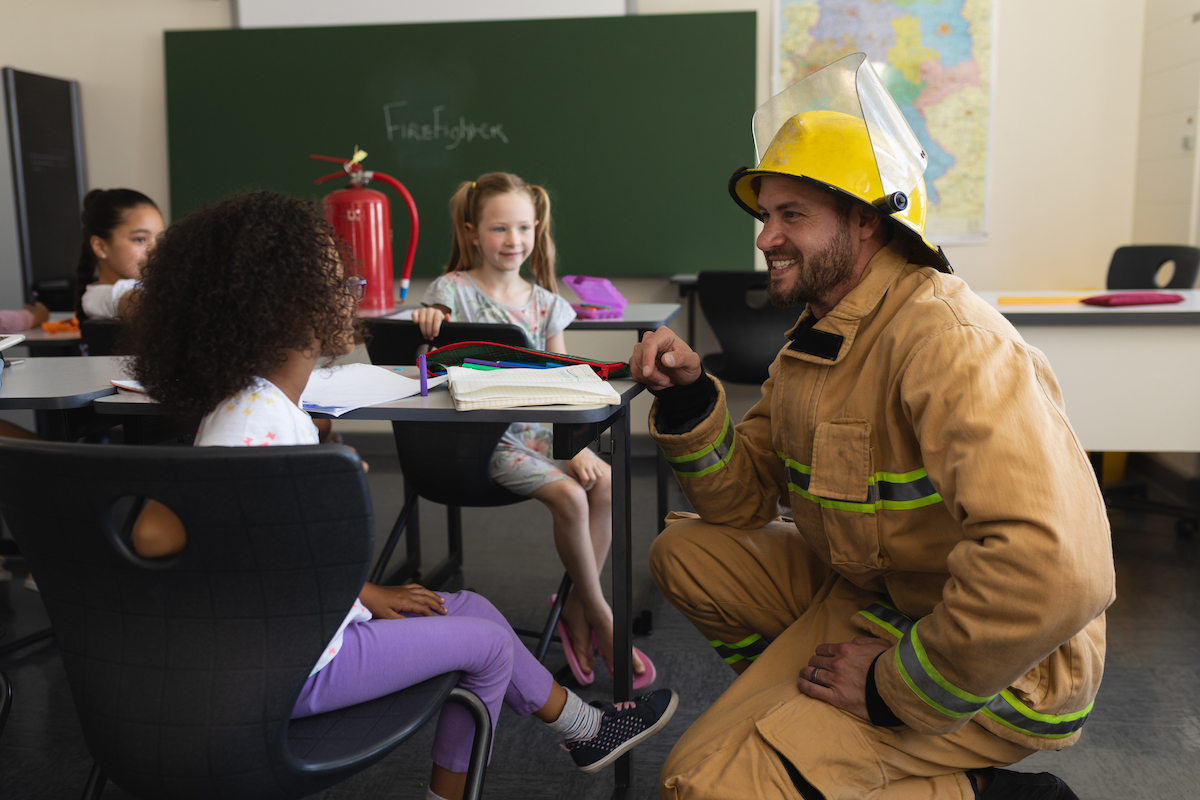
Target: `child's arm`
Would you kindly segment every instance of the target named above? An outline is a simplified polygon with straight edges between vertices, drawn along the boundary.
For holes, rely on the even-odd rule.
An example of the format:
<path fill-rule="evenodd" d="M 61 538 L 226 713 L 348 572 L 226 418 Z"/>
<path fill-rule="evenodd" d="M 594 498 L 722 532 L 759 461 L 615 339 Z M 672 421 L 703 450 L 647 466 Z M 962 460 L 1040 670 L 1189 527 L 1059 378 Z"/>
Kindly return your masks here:
<path fill-rule="evenodd" d="M 434 340 L 439 333 L 442 322 L 450 320 L 451 310 L 445 306 L 438 303 L 430 306 L 413 310 L 412 320 L 419 325 L 422 335 L 428 340 Z"/>
<path fill-rule="evenodd" d="M 398 586 L 380 586 L 367 582 L 360 591 L 359 599 L 375 618 L 390 619 L 400 618 L 403 612 L 419 613 L 424 616 L 433 616 L 447 613 L 441 597 L 435 593 L 416 584 L 410 584 Z"/>
<path fill-rule="evenodd" d="M 546 351 L 554 353 L 566 353 L 565 344 L 565 333 L 560 331 L 560 332 L 547 337 L 546 344 Z"/>
<path fill-rule="evenodd" d="M 173 555 L 181 551 L 186 543 L 186 531 L 180 519 L 171 509 L 153 500 L 149 500 L 136 521 L 132 533 L 132 542 L 135 553 L 145 558 L 158 558 Z"/>

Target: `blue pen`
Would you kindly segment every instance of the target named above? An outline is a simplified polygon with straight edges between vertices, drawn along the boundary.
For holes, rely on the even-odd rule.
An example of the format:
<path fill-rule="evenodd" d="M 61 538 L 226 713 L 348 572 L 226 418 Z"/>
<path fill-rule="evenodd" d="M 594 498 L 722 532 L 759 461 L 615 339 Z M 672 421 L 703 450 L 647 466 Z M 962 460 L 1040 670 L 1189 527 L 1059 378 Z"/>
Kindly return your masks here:
<path fill-rule="evenodd" d="M 421 353 L 418 357 L 418 368 L 420 375 L 420 393 L 423 397 L 428 396 L 428 387 L 427 374 L 426 355 Z"/>
<path fill-rule="evenodd" d="M 536 364 L 501 361 L 497 363 L 501 366 L 509 368 L 547 369 L 547 367 Z"/>

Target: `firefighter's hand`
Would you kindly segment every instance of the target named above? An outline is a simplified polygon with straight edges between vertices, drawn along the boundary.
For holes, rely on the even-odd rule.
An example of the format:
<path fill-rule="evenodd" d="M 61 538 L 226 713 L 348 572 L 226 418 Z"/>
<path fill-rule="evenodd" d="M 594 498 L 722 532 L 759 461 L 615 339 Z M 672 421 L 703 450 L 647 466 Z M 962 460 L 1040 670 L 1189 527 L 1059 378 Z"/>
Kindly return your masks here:
<path fill-rule="evenodd" d="M 877 656 L 891 647 L 887 642 L 877 638 L 861 636 L 848 643 L 824 643 L 817 646 L 815 654 L 800 672 L 798 680 L 798 689 L 804 694 L 849 712 L 865 720 L 870 721 L 866 703 L 866 680 L 870 666 Z"/>
<path fill-rule="evenodd" d="M 435 305 L 413 310 L 412 321 L 418 324 L 422 334 L 427 340 L 434 340 L 439 333 L 441 324 L 451 318 L 448 310 L 441 306 Z"/>
<path fill-rule="evenodd" d="M 647 332 L 635 347 L 629 363 L 632 378 L 655 389 L 688 385 L 697 380 L 701 373 L 700 357 L 668 327 L 663 326 L 652 332 Z"/>

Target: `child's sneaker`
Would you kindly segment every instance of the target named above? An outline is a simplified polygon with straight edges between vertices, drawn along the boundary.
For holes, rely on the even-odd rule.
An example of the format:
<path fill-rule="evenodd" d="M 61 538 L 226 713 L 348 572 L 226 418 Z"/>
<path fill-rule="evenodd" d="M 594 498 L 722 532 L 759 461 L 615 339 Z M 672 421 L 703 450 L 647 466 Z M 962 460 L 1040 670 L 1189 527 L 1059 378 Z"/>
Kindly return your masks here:
<path fill-rule="evenodd" d="M 671 718 L 678 706 L 678 696 L 670 689 L 660 689 L 621 703 L 594 702 L 590 704 L 602 710 L 603 714 L 598 733 L 590 739 L 570 741 L 564 745 L 581 771 L 585 773 L 594 773 L 606 767 L 635 746 L 659 732 Z"/>

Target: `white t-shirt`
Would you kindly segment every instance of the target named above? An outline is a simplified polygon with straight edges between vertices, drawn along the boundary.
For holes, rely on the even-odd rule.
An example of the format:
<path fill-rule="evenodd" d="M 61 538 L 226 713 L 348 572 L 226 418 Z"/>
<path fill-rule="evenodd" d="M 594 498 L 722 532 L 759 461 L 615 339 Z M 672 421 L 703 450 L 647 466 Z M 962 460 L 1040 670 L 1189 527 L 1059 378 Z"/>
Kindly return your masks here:
<path fill-rule="evenodd" d="M 314 445 L 319 443 L 318 432 L 310 416 L 298 407 L 277 387 L 265 379 L 257 378 L 253 385 L 223 402 L 203 419 L 195 439 L 195 446 L 247 446 Z M 372 613 L 357 599 L 310 673 L 310 677 L 325 667 L 341 648 L 345 629 L 351 622 L 364 622 L 372 619 Z"/>
<path fill-rule="evenodd" d="M 84 313 L 91 319 L 112 319 L 118 317 L 118 305 L 121 298 L 128 292 L 141 286 L 140 282 L 136 279 L 121 279 L 112 284 L 91 283 L 86 287 L 81 303 Z"/>

